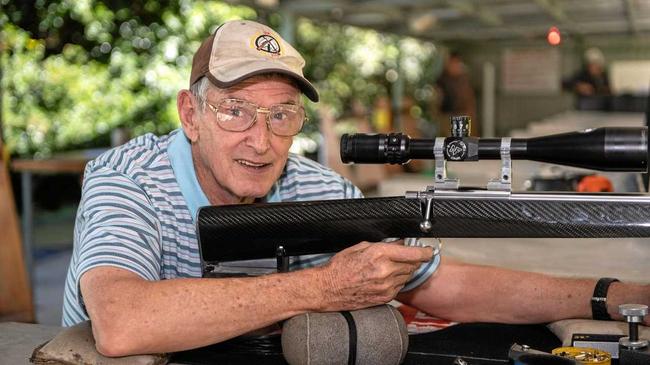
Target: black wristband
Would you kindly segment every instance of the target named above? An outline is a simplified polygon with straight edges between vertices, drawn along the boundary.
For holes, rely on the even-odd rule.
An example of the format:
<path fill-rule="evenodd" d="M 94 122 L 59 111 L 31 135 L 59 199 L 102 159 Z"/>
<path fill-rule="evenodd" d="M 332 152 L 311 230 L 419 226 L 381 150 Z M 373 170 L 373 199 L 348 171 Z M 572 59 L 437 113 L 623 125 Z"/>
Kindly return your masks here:
<path fill-rule="evenodd" d="M 619 282 L 619 279 L 605 277 L 598 280 L 598 281 L 594 289 L 593 295 L 591 299 L 592 317 L 595 320 L 612 320 L 612 319 L 607 310 L 607 295 L 610 284 L 614 282 Z"/>

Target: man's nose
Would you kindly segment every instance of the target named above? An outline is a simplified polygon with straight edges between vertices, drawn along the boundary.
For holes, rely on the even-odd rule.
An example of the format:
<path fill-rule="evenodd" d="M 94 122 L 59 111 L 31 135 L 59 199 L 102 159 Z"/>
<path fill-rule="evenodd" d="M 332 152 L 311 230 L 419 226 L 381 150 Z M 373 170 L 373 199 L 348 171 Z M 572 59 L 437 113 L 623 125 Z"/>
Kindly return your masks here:
<path fill-rule="evenodd" d="M 272 132 L 267 122 L 268 111 L 258 110 L 257 113 L 257 118 L 254 124 L 251 128 L 248 140 L 248 144 L 258 153 L 265 153 L 270 147 L 270 140 L 272 136 Z"/>

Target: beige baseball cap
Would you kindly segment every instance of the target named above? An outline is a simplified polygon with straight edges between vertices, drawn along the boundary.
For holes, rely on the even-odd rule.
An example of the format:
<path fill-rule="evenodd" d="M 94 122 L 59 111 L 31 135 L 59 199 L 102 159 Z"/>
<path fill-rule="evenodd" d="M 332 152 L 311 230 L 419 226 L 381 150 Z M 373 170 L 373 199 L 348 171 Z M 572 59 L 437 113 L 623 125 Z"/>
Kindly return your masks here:
<path fill-rule="evenodd" d="M 194 56 L 190 80 L 190 86 L 204 75 L 218 87 L 225 88 L 235 85 L 243 80 L 256 75 L 271 73 L 277 73 L 289 76 L 295 80 L 303 93 L 312 101 L 317 102 L 319 97 L 315 88 L 303 75 L 302 70 L 305 64 L 305 60 L 290 44 L 285 41 L 272 29 L 256 22 L 245 20 L 236 20 L 227 22 L 218 27 L 216 31 L 202 43 Z"/>

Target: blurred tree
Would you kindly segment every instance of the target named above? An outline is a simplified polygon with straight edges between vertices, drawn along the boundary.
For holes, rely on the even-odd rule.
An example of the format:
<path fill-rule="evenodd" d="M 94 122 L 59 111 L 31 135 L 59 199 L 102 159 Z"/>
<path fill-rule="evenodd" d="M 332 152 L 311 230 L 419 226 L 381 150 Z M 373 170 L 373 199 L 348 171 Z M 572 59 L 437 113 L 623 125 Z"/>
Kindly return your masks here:
<path fill-rule="evenodd" d="M 332 106 L 337 114 L 341 114 L 345 108 L 349 108 L 353 99 L 362 101 L 367 107 L 371 107 L 373 103 L 378 97 L 390 94 L 391 84 L 388 73 L 399 69 L 405 79 L 405 94 L 413 95 L 420 105 L 427 105 L 433 91 L 434 76 L 441 67 L 440 57 L 434 45 L 409 38 L 401 38 L 394 35 L 381 34 L 375 31 L 336 24 L 319 24 L 306 19 L 301 19 L 297 22 L 296 47 L 305 56 L 306 62 L 305 73 L 310 80 L 316 80 L 322 100 Z"/>
<path fill-rule="evenodd" d="M 0 41 L 4 50 L 0 60 L 5 76 L 2 81 L 4 134 L 9 148 L 14 154 L 44 156 L 54 151 L 90 146 L 95 144 L 108 145 L 110 129 L 127 126 L 135 136 L 146 132 L 164 133 L 178 126 L 174 96 L 180 88 L 186 87 L 192 54 L 199 44 L 220 22 L 238 18 L 255 18 L 255 12 L 250 8 L 233 6 L 211 1 L 80 1 L 66 0 L 4 1 L 0 2 Z"/>
<path fill-rule="evenodd" d="M 13 154 L 42 157 L 56 151 L 109 144 L 109 132 L 120 126 L 131 129 L 133 136 L 148 132 L 165 133 L 179 126 L 174 97 L 178 90 L 186 87 L 192 55 L 201 42 L 218 24 L 231 19 L 256 19 L 259 15 L 251 8 L 201 0 L 152 0 L 136 1 L 114 0 L 45 0 L 19 1 L 0 0 L 0 67 L 3 71 L 1 109 L 5 141 Z M 391 88 L 386 76 L 387 70 L 401 69 L 406 77 L 406 92 L 414 96 L 421 105 L 426 105 L 434 79 L 427 79 L 438 53 L 433 45 L 337 24 L 321 24 L 300 18 L 296 31 L 296 47 L 307 59 L 306 76 L 317 84 L 323 101 L 333 106 L 338 114 L 342 113 L 354 96 L 369 106 L 376 97 L 388 94 Z M 280 15 L 265 13 L 263 18 L 279 29 Z M 314 121 L 306 126 L 305 134 L 316 140 L 317 126 Z M 307 103 L 310 120 L 319 121 L 312 104 Z"/>

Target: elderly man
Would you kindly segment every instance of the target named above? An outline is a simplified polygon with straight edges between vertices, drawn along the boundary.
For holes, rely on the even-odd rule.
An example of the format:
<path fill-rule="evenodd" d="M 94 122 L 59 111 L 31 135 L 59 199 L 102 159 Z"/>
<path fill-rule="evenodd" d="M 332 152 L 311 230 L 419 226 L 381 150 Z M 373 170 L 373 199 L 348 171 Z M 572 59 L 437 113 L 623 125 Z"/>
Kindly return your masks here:
<path fill-rule="evenodd" d="M 309 311 L 333 311 L 359 309 L 398 299 L 432 314 L 457 321 L 544 322 L 573 317 L 592 317 L 590 299 L 597 281 L 560 279 L 541 275 L 441 260 L 430 248 L 410 247 L 393 243 L 361 243 L 338 253 L 321 266 L 304 259 L 295 263 L 304 269 L 250 278 L 202 279 L 194 219 L 199 206 L 243 203 L 361 197 L 360 190 L 330 170 L 304 158 L 289 154 L 292 137 L 299 132 L 305 119 L 300 92 L 317 102 L 317 90 L 302 76 L 303 58 L 270 28 L 251 21 L 234 21 L 223 24 L 201 46 L 194 57 L 189 89 L 178 92 L 177 103 L 182 129 L 161 137 L 144 135 L 106 153 L 87 165 L 75 230 L 75 245 L 66 285 L 63 323 L 68 326 L 90 318 L 98 350 L 107 356 L 177 351 L 219 342 Z M 649 287 L 600 280 L 598 296 L 609 298 L 598 303 L 596 314 L 607 318 L 621 302 L 650 302 Z"/>

